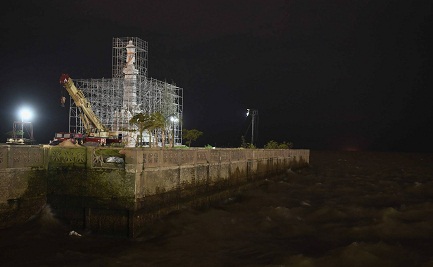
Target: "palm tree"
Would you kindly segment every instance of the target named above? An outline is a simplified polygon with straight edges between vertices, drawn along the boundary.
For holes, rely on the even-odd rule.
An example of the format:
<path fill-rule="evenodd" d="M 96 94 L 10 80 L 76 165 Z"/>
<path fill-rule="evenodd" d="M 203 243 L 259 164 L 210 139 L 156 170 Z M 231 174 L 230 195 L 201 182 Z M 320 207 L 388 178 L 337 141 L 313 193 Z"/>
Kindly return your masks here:
<path fill-rule="evenodd" d="M 149 122 L 147 130 L 149 134 L 149 147 L 152 147 L 152 135 L 155 134 L 155 137 L 154 142 L 156 147 L 157 145 L 157 136 L 155 133 L 158 128 L 158 124 L 157 119 L 155 113 L 151 113 L 152 114 L 148 115 L 149 117 Z"/>
<path fill-rule="evenodd" d="M 153 126 L 155 130 L 160 130 L 161 132 L 162 147 L 166 146 L 165 145 L 165 136 L 167 125 L 167 121 L 165 117 L 160 112 L 156 112 L 151 114 Z"/>
<path fill-rule="evenodd" d="M 161 131 L 162 145 L 164 148 L 165 144 L 165 135 L 167 126 L 167 122 L 164 116 L 159 112 L 154 112 L 156 113 L 146 114 L 140 113 L 133 116 L 129 122 L 137 126 L 139 131 L 139 140 L 141 145 L 143 141 L 142 135 L 144 131 L 147 130 L 149 134 L 149 147 L 152 147 L 152 135 L 159 130 Z M 158 139 L 156 134 L 155 137 L 155 145 L 157 145 Z"/>
<path fill-rule="evenodd" d="M 165 136 L 164 135 L 165 124 L 165 119 L 163 115 L 159 112 L 154 112 L 149 115 L 149 126 L 147 129 L 149 133 L 149 146 L 151 146 L 151 135 L 154 133 L 158 132 L 158 130 L 161 130 L 163 132 L 162 135 L 163 136 L 162 138 L 163 140 Z M 158 139 L 156 133 L 155 136 L 155 140 L 154 140 L 156 147 L 157 145 Z"/>
<path fill-rule="evenodd" d="M 151 120 L 149 114 L 147 114 L 139 113 L 135 115 L 130 119 L 129 123 L 137 126 L 139 133 L 139 137 L 137 141 L 141 147 L 143 143 L 143 132 L 151 126 Z M 149 145 L 150 147 L 150 143 L 149 141 Z"/>
<path fill-rule="evenodd" d="M 152 115 L 148 115 L 149 117 L 148 125 L 147 129 L 149 136 L 149 148 L 153 147 L 152 146 L 152 135 L 154 131 L 157 128 L 154 125 L 154 118 L 152 118 Z"/>

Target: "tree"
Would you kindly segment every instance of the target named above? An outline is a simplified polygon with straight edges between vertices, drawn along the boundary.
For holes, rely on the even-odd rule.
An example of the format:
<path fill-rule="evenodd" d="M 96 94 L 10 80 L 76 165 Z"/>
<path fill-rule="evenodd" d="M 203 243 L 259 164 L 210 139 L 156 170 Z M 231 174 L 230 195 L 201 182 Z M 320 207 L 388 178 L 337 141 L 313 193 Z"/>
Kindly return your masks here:
<path fill-rule="evenodd" d="M 138 113 L 131 118 L 129 122 L 131 124 L 137 126 L 139 133 L 139 137 L 137 141 L 138 141 L 139 146 L 142 146 L 143 142 L 143 133 L 144 131 L 149 129 L 152 125 L 152 121 L 150 115 L 148 114 Z M 149 140 L 149 146 L 151 146 L 151 140 Z"/>
<path fill-rule="evenodd" d="M 149 124 L 147 128 L 149 135 L 149 147 L 151 147 L 152 142 L 151 138 L 153 133 L 158 132 L 156 131 L 160 130 L 164 131 L 166 126 L 165 127 L 166 124 L 164 116 L 160 113 L 158 112 L 154 112 L 149 115 Z M 155 135 L 155 141 L 154 139 L 155 145 L 156 146 L 157 146 L 158 138 L 157 140 L 157 135 Z"/>
<path fill-rule="evenodd" d="M 200 131 L 196 129 L 186 130 L 188 129 L 183 129 L 183 138 L 187 140 L 187 143 L 190 148 L 192 141 L 196 141 L 202 134 L 203 136 L 203 132 Z"/>
<path fill-rule="evenodd" d="M 165 145 L 165 135 L 168 123 L 165 117 L 159 112 L 155 112 L 150 115 L 153 129 L 161 132 L 161 136 L 162 146 L 163 148 Z M 155 142 L 157 142 L 157 138 L 155 138 Z"/>

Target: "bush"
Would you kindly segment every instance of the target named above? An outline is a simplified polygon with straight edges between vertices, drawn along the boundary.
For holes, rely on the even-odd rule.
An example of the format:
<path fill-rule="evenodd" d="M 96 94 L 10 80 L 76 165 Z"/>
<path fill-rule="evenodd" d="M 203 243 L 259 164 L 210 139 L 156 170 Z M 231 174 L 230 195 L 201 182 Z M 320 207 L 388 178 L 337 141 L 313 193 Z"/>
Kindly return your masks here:
<path fill-rule="evenodd" d="M 289 149 L 293 148 L 293 143 L 291 142 L 285 142 L 279 143 L 273 140 L 271 140 L 263 147 L 266 149 Z"/>

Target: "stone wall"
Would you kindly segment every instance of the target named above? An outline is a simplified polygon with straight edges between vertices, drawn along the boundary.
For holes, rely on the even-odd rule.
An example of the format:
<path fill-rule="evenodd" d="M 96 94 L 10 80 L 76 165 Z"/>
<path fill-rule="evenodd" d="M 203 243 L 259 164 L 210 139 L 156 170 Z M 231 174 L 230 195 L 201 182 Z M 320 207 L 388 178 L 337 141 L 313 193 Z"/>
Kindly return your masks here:
<path fill-rule="evenodd" d="M 125 168 L 126 172 L 135 175 L 135 203 L 134 212 L 129 214 L 129 235 L 134 236 L 144 227 L 147 222 L 178 208 L 182 205 L 201 206 L 206 205 L 234 193 L 241 188 L 260 180 L 284 173 L 289 168 L 296 168 L 308 165 L 309 161 L 309 150 L 225 149 L 197 149 L 175 150 L 149 149 L 131 149 L 123 151 L 126 164 Z"/>
<path fill-rule="evenodd" d="M 279 172 L 283 172 L 289 168 L 293 168 L 307 165 L 309 162 L 309 150 L 299 150 L 231 149 L 185 149 L 181 150 L 145 149 L 129 149 L 121 151 L 125 156 L 125 171 L 135 175 L 136 179 L 135 194 L 135 198 L 138 199 L 153 195 L 188 187 L 195 186 L 203 184 L 205 180 L 209 186 L 227 181 L 227 183 L 232 184 L 243 182 Z"/>
<path fill-rule="evenodd" d="M 309 150 L 219 149 L 165 149 L 133 148 L 81 147 L 2 146 L 0 150 L 0 214 L 6 221 L 19 222 L 34 214 L 47 202 L 58 217 L 65 219 L 77 229 L 86 228 L 99 233 L 119 233 L 123 235 L 136 236 L 146 223 L 183 205 L 203 206 L 235 192 L 240 188 L 259 180 L 283 173 L 289 168 L 303 167 L 309 163 Z M 21 217 L 16 214 L 25 203 L 34 203 Z M 10 212 L 15 210 L 15 215 Z"/>
<path fill-rule="evenodd" d="M 0 146 L 0 229 L 23 223 L 41 210 L 46 203 L 46 196 L 47 186 L 45 173 L 46 159 L 46 151 L 39 146 L 5 146 Z"/>

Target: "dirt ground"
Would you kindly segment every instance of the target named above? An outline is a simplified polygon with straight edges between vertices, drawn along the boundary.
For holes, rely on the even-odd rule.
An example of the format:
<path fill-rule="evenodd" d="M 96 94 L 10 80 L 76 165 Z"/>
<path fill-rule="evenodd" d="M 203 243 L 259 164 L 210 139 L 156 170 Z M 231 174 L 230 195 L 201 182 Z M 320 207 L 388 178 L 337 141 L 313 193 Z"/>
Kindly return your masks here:
<path fill-rule="evenodd" d="M 290 170 L 280 179 L 269 178 L 259 186 L 231 197 L 208 209 L 196 210 L 187 208 L 164 217 L 147 228 L 143 235 L 134 240 L 96 236 L 73 229 L 57 220 L 54 212 L 48 206 L 41 215 L 23 226 L 0 231 L 0 266 L 236 266 L 433 266 L 433 174 L 433 154 L 417 154 L 362 152 L 325 152 L 311 151 L 310 167 L 300 170 Z M 80 232 L 81 237 L 68 235 L 73 230 Z"/>

